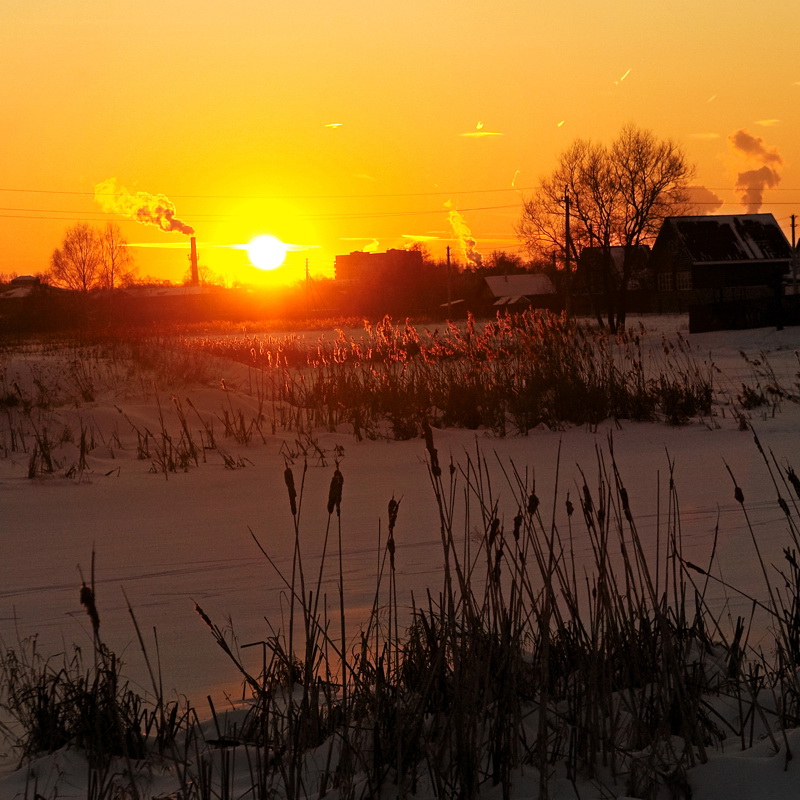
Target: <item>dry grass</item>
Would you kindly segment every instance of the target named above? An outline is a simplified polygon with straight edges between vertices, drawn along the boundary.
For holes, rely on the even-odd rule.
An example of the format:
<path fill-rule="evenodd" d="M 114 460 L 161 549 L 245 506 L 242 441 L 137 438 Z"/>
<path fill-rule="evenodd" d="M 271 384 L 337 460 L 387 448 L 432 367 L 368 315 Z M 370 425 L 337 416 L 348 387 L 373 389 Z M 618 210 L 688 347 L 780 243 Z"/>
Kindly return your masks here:
<path fill-rule="evenodd" d="M 798 481 L 792 468 L 780 469 L 768 452 L 762 452 L 786 519 L 788 538 L 779 585 L 764 563 L 764 598 L 756 601 L 772 620 L 776 644 L 773 656 L 749 648 L 749 619 L 729 622 L 712 611 L 705 597 L 716 579 L 714 551 L 702 567 L 683 559 L 678 499 L 671 479 L 663 512 L 663 545 L 648 559 L 611 443 L 598 457 L 596 486 L 584 481 L 575 504 L 558 485 L 551 504 L 541 500 L 529 479 L 512 464 L 503 465 L 514 516 L 501 512 L 482 455 L 441 469 L 432 430 L 424 430 L 431 489 L 438 505 L 444 567 L 440 583 L 406 610 L 398 607 L 395 536 L 402 536 L 403 502 L 388 500 L 385 536 L 381 536 L 372 612 L 360 631 L 346 629 L 341 518 L 347 507 L 346 476 L 334 464 L 327 501 L 328 525 L 322 562 L 314 575 L 308 572 L 301 547 L 302 507 L 325 499 L 303 497 L 304 476 L 288 465 L 283 476 L 295 529 L 295 555 L 288 573 L 277 571 L 289 601 L 281 627 L 263 638 L 261 671 L 251 675 L 227 635 L 198 607 L 197 612 L 240 676 L 253 704 L 247 715 L 221 715 L 211 706 L 213 724 L 200 727 L 193 712 L 166 706 L 153 676 L 155 703 L 146 703 L 122 683 L 118 663 L 96 636 L 93 668 L 85 669 L 77 659 L 60 664 L 12 649 L 3 650 L 2 707 L 16 718 L 22 757 L 70 745 L 88 750 L 98 776 L 96 797 L 118 797 L 119 783 L 107 779 L 111 757 L 151 761 L 171 753 L 178 798 L 240 797 L 243 771 L 253 797 L 415 795 L 472 798 L 491 786 L 511 798 L 520 769 L 539 776 L 539 794 L 545 798 L 555 776 L 584 785 L 624 787 L 627 794 L 644 798 L 689 791 L 689 772 L 720 745 L 748 748 L 756 737 L 767 737 L 790 759 L 786 730 L 799 724 L 800 570 L 797 560 Z M 570 548 L 574 536 L 591 541 L 594 569 L 578 575 Z M 323 573 L 332 568 L 337 596 L 329 598 Z M 734 479 L 732 489 L 746 519 L 748 504 Z M 278 567 L 254 535 L 270 569 Z M 91 616 L 94 596 L 89 592 L 83 602 Z M 139 784 L 130 778 L 129 797 Z M 453 528 L 464 517 L 464 531 Z"/>

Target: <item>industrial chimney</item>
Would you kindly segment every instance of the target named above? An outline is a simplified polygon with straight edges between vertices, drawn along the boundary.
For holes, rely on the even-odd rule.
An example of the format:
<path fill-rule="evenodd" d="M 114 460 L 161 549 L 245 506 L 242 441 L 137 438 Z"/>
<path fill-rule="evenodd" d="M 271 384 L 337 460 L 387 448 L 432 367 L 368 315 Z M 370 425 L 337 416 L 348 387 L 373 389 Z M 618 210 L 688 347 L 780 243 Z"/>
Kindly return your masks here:
<path fill-rule="evenodd" d="M 196 244 L 196 239 L 193 235 L 190 239 L 190 253 L 189 257 L 190 263 L 190 267 L 191 285 L 195 286 L 199 285 L 199 277 L 198 262 Z"/>

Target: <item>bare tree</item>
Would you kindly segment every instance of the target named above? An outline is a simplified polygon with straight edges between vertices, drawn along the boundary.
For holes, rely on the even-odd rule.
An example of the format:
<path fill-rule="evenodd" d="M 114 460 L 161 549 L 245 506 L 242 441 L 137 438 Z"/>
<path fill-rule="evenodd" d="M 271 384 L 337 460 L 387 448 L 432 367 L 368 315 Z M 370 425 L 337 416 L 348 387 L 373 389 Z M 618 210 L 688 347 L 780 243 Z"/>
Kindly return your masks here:
<path fill-rule="evenodd" d="M 96 231 L 88 223 L 77 223 L 66 231 L 62 245 L 52 252 L 50 275 L 54 283 L 72 289 L 86 292 L 95 286 L 102 262 L 100 239 Z"/>
<path fill-rule="evenodd" d="M 101 254 L 100 282 L 104 289 L 113 289 L 128 283 L 132 280 L 135 270 L 130 249 L 117 224 L 110 222 L 98 234 L 100 244 Z"/>
<path fill-rule="evenodd" d="M 558 164 L 550 175 L 542 179 L 533 196 L 524 202 L 521 218 L 516 227 L 517 234 L 530 253 L 542 256 L 555 255 L 561 263 L 577 262 L 584 247 L 596 248 L 597 256 L 581 277 L 585 288 L 593 299 L 602 297 L 608 326 L 613 330 L 624 327 L 626 316 L 626 295 L 632 279 L 641 264 L 641 245 L 648 244 L 654 239 L 665 216 L 684 213 L 688 204 L 687 187 L 694 172 L 680 147 L 671 140 L 658 141 L 652 132 L 628 124 L 609 147 L 578 139 L 560 156 Z M 613 259 L 612 248 L 622 248 L 621 262 Z M 569 206 L 570 236 L 566 236 L 567 202 Z M 603 321 L 597 304 L 598 321 Z"/>

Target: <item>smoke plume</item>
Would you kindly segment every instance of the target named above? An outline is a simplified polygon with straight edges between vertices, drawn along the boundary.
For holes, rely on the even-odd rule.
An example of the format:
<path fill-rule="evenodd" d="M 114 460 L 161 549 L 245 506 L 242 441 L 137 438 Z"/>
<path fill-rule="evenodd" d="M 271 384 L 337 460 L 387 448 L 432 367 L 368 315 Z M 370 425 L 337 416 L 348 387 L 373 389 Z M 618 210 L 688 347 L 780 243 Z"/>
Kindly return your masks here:
<path fill-rule="evenodd" d="M 162 194 L 154 195 L 144 192 L 131 193 L 124 187 L 118 184 L 114 177 L 95 185 L 95 200 L 105 212 L 117 213 L 141 223 L 154 225 L 167 232 L 176 231 L 189 236 L 193 234 L 195 229 L 175 217 L 176 210 L 174 204 Z"/>
<path fill-rule="evenodd" d="M 763 203 L 763 194 L 766 189 L 775 187 L 780 181 L 779 167 L 783 164 L 783 160 L 776 148 L 767 148 L 761 138 L 753 136 L 742 128 L 730 136 L 729 140 L 733 149 L 755 164 L 760 165 L 739 173 L 736 182 L 736 190 L 742 192 L 741 201 L 748 213 L 757 213 Z"/>
<path fill-rule="evenodd" d="M 445 202 L 445 208 L 448 209 L 448 217 L 451 228 L 462 258 L 476 266 L 480 266 L 482 261 L 482 255 L 475 249 L 477 242 L 463 217 L 457 210 L 451 201 L 449 200 Z"/>

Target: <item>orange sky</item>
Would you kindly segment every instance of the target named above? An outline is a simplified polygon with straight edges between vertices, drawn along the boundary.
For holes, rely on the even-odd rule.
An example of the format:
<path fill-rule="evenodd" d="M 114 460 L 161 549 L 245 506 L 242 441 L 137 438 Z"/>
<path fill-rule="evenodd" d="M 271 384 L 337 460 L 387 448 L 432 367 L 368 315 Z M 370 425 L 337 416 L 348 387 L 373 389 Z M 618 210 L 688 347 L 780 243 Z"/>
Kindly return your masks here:
<path fill-rule="evenodd" d="M 800 63 L 797 52 L 800 11 L 795 0 L 781 0 L 745 11 L 736 3 L 626 0 L 557 2 L 521 0 L 369 0 L 269 2 L 250 0 L 213 1 L 9 0 L 0 14 L 2 153 L 0 173 L 0 273 L 43 272 L 65 229 L 76 220 L 117 221 L 131 243 L 182 243 L 186 249 L 136 248 L 139 273 L 180 281 L 187 267 L 187 237 L 104 213 L 94 198 L 94 186 L 112 177 L 133 192 L 163 193 L 175 204 L 177 216 L 196 229 L 201 261 L 229 282 L 265 280 L 240 250 L 202 246 L 244 243 L 265 232 L 309 249 L 296 249 L 268 280 L 294 283 L 308 258 L 311 274 L 332 274 L 333 256 L 366 246 L 399 247 L 413 235 L 434 237 L 433 254 L 440 255 L 451 234 L 445 203 L 450 200 L 461 213 L 483 253 L 518 247 L 513 231 L 523 190 L 552 168 L 559 153 L 577 137 L 610 141 L 628 121 L 680 142 L 697 168 L 697 181 L 725 201 L 722 214 L 743 211 L 734 188 L 737 174 L 763 163 L 734 153 L 729 138 L 741 129 L 758 138 L 781 182 L 764 191 L 762 211 L 774 213 L 789 235 L 789 215 L 800 212 Z"/>

